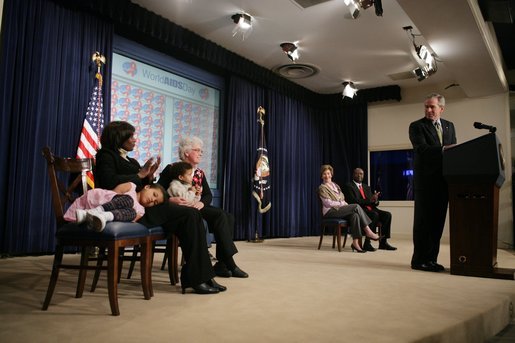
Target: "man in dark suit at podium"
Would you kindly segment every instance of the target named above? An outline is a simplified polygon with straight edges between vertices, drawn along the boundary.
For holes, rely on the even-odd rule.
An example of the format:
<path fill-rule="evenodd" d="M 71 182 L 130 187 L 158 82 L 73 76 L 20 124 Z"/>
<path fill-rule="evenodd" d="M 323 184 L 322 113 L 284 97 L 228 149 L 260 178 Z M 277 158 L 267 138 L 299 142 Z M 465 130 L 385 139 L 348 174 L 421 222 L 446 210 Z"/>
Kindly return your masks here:
<path fill-rule="evenodd" d="M 414 193 L 415 197 L 414 208 L 413 240 L 414 250 L 411 262 L 411 269 L 436 272 L 446 270 L 443 266 L 437 263 L 441 237 L 443 232 L 448 204 L 448 193 L 447 184 L 442 174 L 442 162 L 444 150 L 456 144 L 455 124 L 440 117 L 445 107 L 445 99 L 442 95 L 434 93 L 427 96 L 424 102 L 425 112 L 425 117 L 409 124 L 409 137 L 414 149 Z"/>
<path fill-rule="evenodd" d="M 384 250 L 396 250 L 397 248 L 389 244 L 387 240 L 390 236 L 390 231 L 392 216 L 390 212 L 382 210 L 378 208 L 379 200 L 378 200 L 380 193 L 376 192 L 372 193 L 371 189 L 367 184 L 363 183 L 364 175 L 364 171 L 360 167 L 353 170 L 353 180 L 345 185 L 343 189 L 346 201 L 350 204 L 355 203 L 360 205 L 372 222 L 369 226 L 376 234 L 378 221 L 382 224 L 381 231 L 381 236 L 378 248 Z M 369 238 L 367 237 L 363 245 L 363 249 L 367 251 L 375 251 L 376 249 L 372 246 Z"/>

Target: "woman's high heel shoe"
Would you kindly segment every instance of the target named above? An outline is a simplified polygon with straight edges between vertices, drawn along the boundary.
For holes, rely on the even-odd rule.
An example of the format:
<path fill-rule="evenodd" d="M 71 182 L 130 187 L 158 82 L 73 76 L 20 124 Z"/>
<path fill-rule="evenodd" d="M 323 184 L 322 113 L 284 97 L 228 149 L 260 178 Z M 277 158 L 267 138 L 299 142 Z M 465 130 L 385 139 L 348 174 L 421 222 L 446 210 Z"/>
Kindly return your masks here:
<path fill-rule="evenodd" d="M 367 235 L 365 236 L 371 240 L 376 241 L 377 241 L 383 237 L 381 236 L 380 236 L 376 234 L 375 233 L 375 237 L 372 237 Z"/>
<path fill-rule="evenodd" d="M 351 243 L 351 247 L 353 252 L 356 251 L 358 253 L 366 253 L 366 251 L 361 249 L 356 248 L 353 243 Z"/>

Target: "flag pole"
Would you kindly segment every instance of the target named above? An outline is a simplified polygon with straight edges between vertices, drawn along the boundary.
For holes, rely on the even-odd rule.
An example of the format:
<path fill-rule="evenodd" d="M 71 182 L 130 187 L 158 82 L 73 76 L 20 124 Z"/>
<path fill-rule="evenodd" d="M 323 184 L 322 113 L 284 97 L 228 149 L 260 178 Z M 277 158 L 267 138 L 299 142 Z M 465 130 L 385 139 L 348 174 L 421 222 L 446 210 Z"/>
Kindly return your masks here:
<path fill-rule="evenodd" d="M 98 108 L 100 108 L 102 101 L 101 91 L 103 84 L 103 80 L 101 72 L 101 68 L 106 62 L 106 57 L 99 52 L 97 50 L 92 56 L 92 61 L 96 64 L 97 68 L 97 72 L 95 76 L 95 77 L 98 81 L 99 97 L 98 95 L 97 104 Z M 104 119 L 100 117 L 102 116 L 97 116 L 97 142 L 98 146 L 100 146 L 100 142 L 101 126 L 102 128 L 101 121 Z"/>
<path fill-rule="evenodd" d="M 100 136 L 103 125 L 103 113 L 102 82 L 101 67 L 106 61 L 105 57 L 100 52 L 94 52 L 91 57 L 92 62 L 96 65 L 97 69 L 95 77 L 95 82 L 84 118 L 83 125 L 78 144 L 76 158 L 95 158 L 96 152 L 100 145 Z M 94 188 L 94 177 L 92 171 L 86 173 L 87 182 L 90 188 Z"/>
<path fill-rule="evenodd" d="M 264 185 L 262 181 L 263 175 L 257 171 L 261 168 L 260 167 L 263 160 L 264 162 L 264 156 L 268 161 L 268 157 L 264 153 L 266 150 L 265 146 L 264 133 L 264 121 L 265 109 L 260 105 L 257 110 L 258 118 L 258 122 L 260 125 L 260 143 L 258 159 L 256 170 L 255 181 L 257 181 L 258 186 L 254 190 L 254 196 L 258 201 L 260 206 L 259 211 L 261 213 L 265 213 L 269 209 L 269 205 L 264 211 L 261 207 L 262 204 L 260 200 L 264 198 Z M 255 243 L 261 243 L 265 240 L 259 238 L 258 229 L 256 225 L 254 238 L 249 241 Z M 265 176 L 268 177 L 268 174 Z"/>

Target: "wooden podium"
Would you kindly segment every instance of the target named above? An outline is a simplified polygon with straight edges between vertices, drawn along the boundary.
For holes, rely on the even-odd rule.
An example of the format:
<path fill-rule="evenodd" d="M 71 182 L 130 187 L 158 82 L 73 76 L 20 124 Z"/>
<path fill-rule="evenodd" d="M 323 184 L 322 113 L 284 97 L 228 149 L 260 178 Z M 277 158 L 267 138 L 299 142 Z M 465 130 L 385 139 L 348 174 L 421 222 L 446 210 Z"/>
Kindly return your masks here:
<path fill-rule="evenodd" d="M 504 279 L 514 279 L 515 269 L 497 268 L 497 259 L 498 216 L 499 206 L 499 190 L 505 179 L 502 147 L 495 133 L 489 133 L 446 150 L 443 155 L 443 174 L 448 183 L 449 189 L 450 233 L 451 274 L 460 275 Z"/>

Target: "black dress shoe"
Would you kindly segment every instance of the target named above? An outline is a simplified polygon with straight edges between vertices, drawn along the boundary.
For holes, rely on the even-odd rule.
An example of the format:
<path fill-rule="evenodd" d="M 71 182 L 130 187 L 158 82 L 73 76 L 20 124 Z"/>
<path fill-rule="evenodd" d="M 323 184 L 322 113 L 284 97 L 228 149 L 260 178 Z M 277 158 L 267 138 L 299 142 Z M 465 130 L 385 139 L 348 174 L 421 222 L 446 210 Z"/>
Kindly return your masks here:
<path fill-rule="evenodd" d="M 388 250 L 392 251 L 397 250 L 397 248 L 393 246 L 392 246 L 387 242 L 381 242 L 379 245 L 378 249 L 384 250 Z"/>
<path fill-rule="evenodd" d="M 443 265 L 439 264 L 436 262 L 431 261 L 431 262 L 428 263 L 436 270 L 434 271 L 445 271 L 445 267 Z"/>
<path fill-rule="evenodd" d="M 232 277 L 243 278 L 248 278 L 249 276 L 249 275 L 238 267 L 236 267 L 230 272 L 232 275 Z"/>
<path fill-rule="evenodd" d="M 377 250 L 373 247 L 368 239 L 366 239 L 363 245 L 363 248 L 362 249 L 366 251 L 373 252 Z"/>
<path fill-rule="evenodd" d="M 212 287 L 206 283 L 202 283 L 198 285 L 191 287 L 193 288 L 195 293 L 200 294 L 214 294 L 219 293 L 219 289 Z M 183 288 L 183 295 L 185 292 L 185 288 Z"/>
<path fill-rule="evenodd" d="M 230 270 L 223 264 L 219 262 L 217 262 L 213 267 L 216 275 L 220 277 L 223 277 L 228 278 L 232 276 L 232 274 Z"/>
<path fill-rule="evenodd" d="M 424 263 L 422 264 L 417 264 L 411 265 L 411 268 L 415 270 L 427 271 L 431 272 L 435 272 L 437 271 L 434 266 L 428 263 Z"/>
<path fill-rule="evenodd" d="M 213 279 L 212 279 L 208 281 L 207 280 L 206 284 L 213 288 L 217 289 L 221 292 L 228 290 L 226 289 L 228 288 L 224 286 L 219 284 Z"/>

